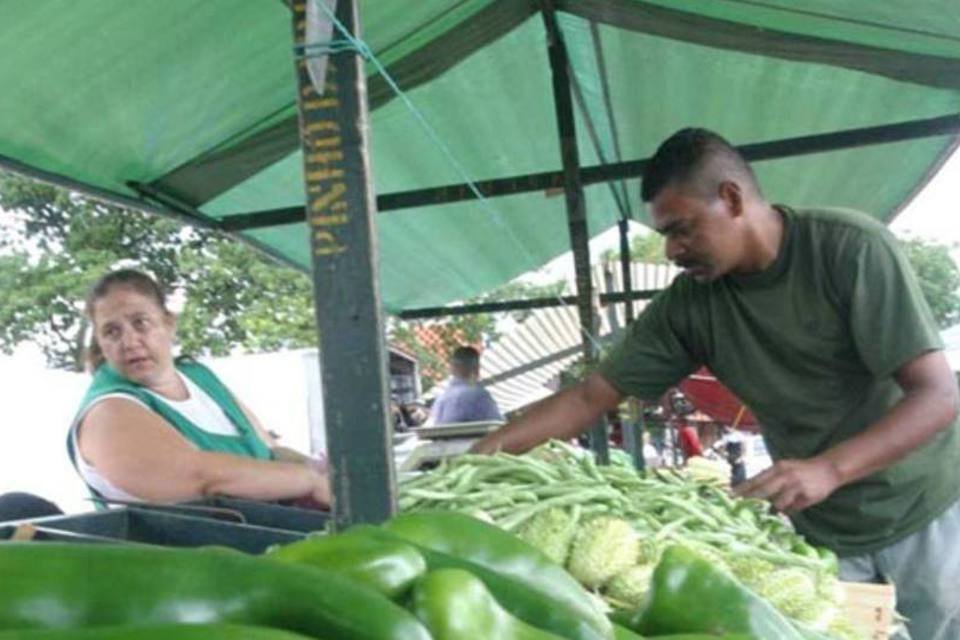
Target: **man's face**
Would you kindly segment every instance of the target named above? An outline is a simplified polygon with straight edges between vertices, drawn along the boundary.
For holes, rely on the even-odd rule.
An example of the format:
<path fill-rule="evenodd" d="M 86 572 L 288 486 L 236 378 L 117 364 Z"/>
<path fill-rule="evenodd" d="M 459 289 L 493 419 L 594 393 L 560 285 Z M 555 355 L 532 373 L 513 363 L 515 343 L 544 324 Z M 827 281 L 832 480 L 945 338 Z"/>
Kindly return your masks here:
<path fill-rule="evenodd" d="M 650 210 L 655 229 L 666 239 L 665 254 L 669 260 L 685 270 L 695 281 L 702 283 L 713 281 L 731 271 L 737 263 L 739 249 L 736 234 L 738 218 L 734 213 L 728 200 L 719 196 L 707 199 L 683 191 L 674 186 L 667 186 L 651 202 Z"/>

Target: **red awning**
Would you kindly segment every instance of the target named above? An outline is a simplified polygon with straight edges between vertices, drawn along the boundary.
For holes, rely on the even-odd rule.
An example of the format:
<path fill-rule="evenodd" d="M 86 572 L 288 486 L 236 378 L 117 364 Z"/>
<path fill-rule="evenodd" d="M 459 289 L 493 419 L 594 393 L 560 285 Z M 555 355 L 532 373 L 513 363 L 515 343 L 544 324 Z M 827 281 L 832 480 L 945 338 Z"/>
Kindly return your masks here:
<path fill-rule="evenodd" d="M 739 428 L 757 428 L 757 420 L 750 411 L 732 392 L 718 381 L 708 369 L 702 368 L 687 378 L 679 385 L 680 389 L 697 410 L 710 416 L 714 421 L 730 425 L 736 424 Z"/>

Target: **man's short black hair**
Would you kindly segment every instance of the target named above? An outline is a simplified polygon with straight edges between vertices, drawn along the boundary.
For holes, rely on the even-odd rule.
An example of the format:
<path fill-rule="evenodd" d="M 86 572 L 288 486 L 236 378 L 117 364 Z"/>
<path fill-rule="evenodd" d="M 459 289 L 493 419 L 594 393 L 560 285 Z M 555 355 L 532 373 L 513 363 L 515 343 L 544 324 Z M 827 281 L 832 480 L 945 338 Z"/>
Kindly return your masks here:
<path fill-rule="evenodd" d="M 459 346 L 453 353 L 451 357 L 451 363 L 462 365 L 469 368 L 479 368 L 479 352 L 474 347 L 468 346 Z"/>
<path fill-rule="evenodd" d="M 732 177 L 738 177 L 759 195 L 759 190 L 753 170 L 737 149 L 721 136 L 709 130 L 700 128 L 685 128 L 673 134 L 661 144 L 645 168 L 642 181 L 641 196 L 643 202 L 651 202 L 667 185 L 682 184 L 691 186 L 692 190 L 706 197 L 715 194 L 720 181 Z"/>
<path fill-rule="evenodd" d="M 450 359 L 451 372 L 456 378 L 469 379 L 478 375 L 480 367 L 480 356 L 478 350 L 469 346 L 459 346 L 453 353 Z"/>

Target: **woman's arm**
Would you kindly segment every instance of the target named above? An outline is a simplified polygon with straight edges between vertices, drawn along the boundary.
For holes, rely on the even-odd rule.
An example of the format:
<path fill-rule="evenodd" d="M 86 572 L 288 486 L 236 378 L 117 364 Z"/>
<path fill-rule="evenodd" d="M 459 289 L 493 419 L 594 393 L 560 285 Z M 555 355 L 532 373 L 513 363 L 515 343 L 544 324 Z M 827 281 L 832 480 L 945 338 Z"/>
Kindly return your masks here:
<path fill-rule="evenodd" d="M 288 447 L 278 445 L 277 441 L 263 425 L 251 409 L 237 399 L 237 403 L 255 430 L 258 435 L 267 445 L 271 450 L 276 461 L 314 465 L 317 469 L 318 460 L 300 452 Z"/>
<path fill-rule="evenodd" d="M 905 395 L 879 419 L 859 434 L 810 459 L 782 460 L 736 488 L 739 495 L 769 499 L 778 510 L 788 512 L 799 511 L 824 500 L 838 488 L 890 466 L 926 443 L 942 430 L 952 427 L 960 408 L 957 382 L 942 351 L 931 351 L 914 358 L 900 367 L 894 375 Z"/>
<path fill-rule="evenodd" d="M 80 455 L 104 477 L 119 488 L 144 500 L 161 501 L 178 501 L 213 495 L 222 495 L 261 500 L 290 499 L 308 497 L 326 506 L 330 501 L 330 491 L 327 477 L 299 463 L 259 460 L 223 453 L 199 451 L 163 419 L 139 404 L 120 398 L 110 398 L 100 402 L 89 411 L 79 428 L 78 439 Z"/>

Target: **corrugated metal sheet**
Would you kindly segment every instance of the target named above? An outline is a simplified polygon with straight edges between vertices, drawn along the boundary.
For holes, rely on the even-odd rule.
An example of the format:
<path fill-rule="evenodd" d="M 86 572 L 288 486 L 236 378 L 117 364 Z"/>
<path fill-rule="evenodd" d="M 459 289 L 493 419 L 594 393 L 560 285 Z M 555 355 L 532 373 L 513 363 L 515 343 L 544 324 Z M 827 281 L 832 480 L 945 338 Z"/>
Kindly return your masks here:
<path fill-rule="evenodd" d="M 519 409 L 554 392 L 558 387 L 559 374 L 576 360 L 581 352 L 581 337 L 576 306 L 535 309 L 518 327 L 484 350 L 481 361 L 481 383 L 487 387 L 503 412 Z M 632 290 L 664 289 L 680 272 L 674 265 L 660 264 L 632 263 Z M 599 323 L 598 331 L 601 341 L 608 340 L 626 325 L 625 305 L 617 304 L 599 309 L 598 317 Z M 619 263 L 594 266 L 593 279 L 595 291 L 607 293 L 624 291 Z M 635 301 L 634 306 L 638 313 L 647 301 Z M 568 285 L 568 291 L 576 290 L 572 279 Z"/>

